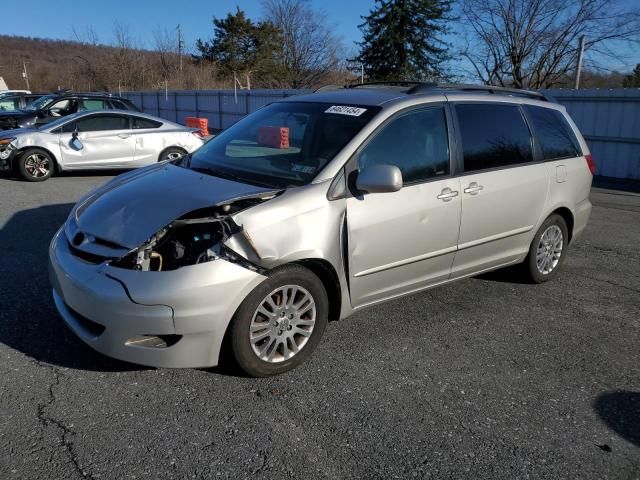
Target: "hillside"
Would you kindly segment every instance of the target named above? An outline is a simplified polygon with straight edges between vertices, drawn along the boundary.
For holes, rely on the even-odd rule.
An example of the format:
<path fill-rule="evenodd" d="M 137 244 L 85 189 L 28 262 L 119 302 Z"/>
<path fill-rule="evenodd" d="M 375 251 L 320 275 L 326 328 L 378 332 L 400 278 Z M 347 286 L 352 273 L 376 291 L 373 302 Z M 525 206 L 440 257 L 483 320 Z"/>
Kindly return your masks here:
<path fill-rule="evenodd" d="M 222 86 L 215 78 L 215 69 L 210 65 L 197 65 L 187 56 L 183 56 L 183 72 L 179 71 L 179 56 L 173 52 L 162 52 L 131 48 L 89 44 L 72 41 L 57 40 L 0 35 L 0 74 L 5 80 L 10 88 L 25 88 L 26 84 L 22 76 L 23 60 L 26 64 L 30 86 L 32 91 L 48 91 L 59 87 L 81 90 L 132 90 L 164 88 L 166 79 L 169 89 L 192 88 L 214 88 Z"/>

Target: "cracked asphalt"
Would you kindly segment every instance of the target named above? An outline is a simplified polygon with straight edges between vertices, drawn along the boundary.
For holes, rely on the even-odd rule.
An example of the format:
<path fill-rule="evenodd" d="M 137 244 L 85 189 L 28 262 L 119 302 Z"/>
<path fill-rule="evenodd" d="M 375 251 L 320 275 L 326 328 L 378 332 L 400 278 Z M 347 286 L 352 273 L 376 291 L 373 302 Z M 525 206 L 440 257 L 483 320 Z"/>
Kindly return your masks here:
<path fill-rule="evenodd" d="M 558 280 L 542 285 L 523 284 L 510 271 L 488 274 L 387 303 L 328 326 L 323 340 L 312 360 L 292 373 L 269 379 L 248 379 L 224 370 L 181 370 L 149 369 L 112 360 L 90 350 L 67 329 L 53 308 L 46 266 L 48 242 L 79 196 L 110 177 L 98 175 L 55 177 L 40 185 L 0 178 L 0 479 L 289 478 L 323 479 L 462 478 L 523 478 L 640 479 L 640 195 L 621 191 L 593 189 L 593 217 L 582 237 L 572 246 Z"/>

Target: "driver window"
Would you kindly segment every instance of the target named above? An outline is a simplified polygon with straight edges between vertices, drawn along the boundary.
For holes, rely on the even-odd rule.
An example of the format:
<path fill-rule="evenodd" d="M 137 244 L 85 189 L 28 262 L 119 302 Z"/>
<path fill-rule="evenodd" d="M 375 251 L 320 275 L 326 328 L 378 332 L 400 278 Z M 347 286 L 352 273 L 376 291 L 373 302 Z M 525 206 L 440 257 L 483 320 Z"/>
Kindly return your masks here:
<path fill-rule="evenodd" d="M 448 175 L 450 170 L 448 137 L 445 112 L 443 107 L 434 107 L 408 112 L 394 119 L 381 130 L 364 148 L 358 155 L 358 169 L 361 170 L 367 166 L 383 164 L 396 165 L 401 171 L 404 184 L 418 183 L 435 177 Z"/>
<path fill-rule="evenodd" d="M 51 105 L 48 109 L 51 116 L 57 117 L 62 116 L 66 116 L 77 112 L 77 103 L 75 100 L 67 99 L 63 99 Z"/>
<path fill-rule="evenodd" d="M 129 120 L 127 116 L 119 115 L 102 115 L 100 116 L 94 116 L 83 118 L 65 125 L 62 130 L 65 132 L 72 132 L 76 130 L 80 132 L 107 131 L 112 130 L 129 130 Z"/>

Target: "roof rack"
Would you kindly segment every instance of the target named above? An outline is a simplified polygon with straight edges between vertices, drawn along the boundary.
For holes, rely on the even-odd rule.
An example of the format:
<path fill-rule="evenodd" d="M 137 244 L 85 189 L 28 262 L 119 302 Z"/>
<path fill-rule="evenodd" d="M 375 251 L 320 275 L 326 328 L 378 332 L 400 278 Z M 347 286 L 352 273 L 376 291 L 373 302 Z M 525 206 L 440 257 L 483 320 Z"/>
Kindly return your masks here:
<path fill-rule="evenodd" d="M 345 85 L 345 88 L 355 88 L 383 86 L 391 86 L 410 87 L 415 88 L 422 85 L 427 86 L 435 86 L 438 84 L 432 83 L 428 83 L 417 81 L 405 81 L 399 80 L 395 81 L 380 81 L 372 82 L 360 83 L 349 85 Z"/>
<path fill-rule="evenodd" d="M 514 88 L 500 87 L 496 86 L 484 85 L 454 84 L 441 84 L 428 82 L 430 83 L 419 83 L 411 88 L 407 92 L 408 94 L 427 93 L 437 90 L 456 90 L 466 92 L 486 92 L 492 94 L 502 94 L 525 97 L 532 98 L 544 101 L 549 101 L 547 97 L 542 93 Z"/>

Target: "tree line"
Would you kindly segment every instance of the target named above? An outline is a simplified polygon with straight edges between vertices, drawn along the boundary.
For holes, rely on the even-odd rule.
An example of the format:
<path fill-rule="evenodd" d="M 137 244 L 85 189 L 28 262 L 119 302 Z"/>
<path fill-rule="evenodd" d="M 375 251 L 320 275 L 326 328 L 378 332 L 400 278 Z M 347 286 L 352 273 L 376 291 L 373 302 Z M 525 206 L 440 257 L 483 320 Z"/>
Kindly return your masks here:
<path fill-rule="evenodd" d="M 388 80 L 461 81 L 534 89 L 572 86 L 582 38 L 585 48 L 582 87 L 636 87 L 640 85 L 640 69 L 624 68 L 625 74 L 609 70 L 608 65 L 629 62 L 619 51 L 632 52 L 640 39 L 640 4 L 623 0 L 375 0 L 359 26 L 363 38 L 351 52 L 323 13 L 306 0 L 261 0 L 262 14 L 258 19 L 249 18 L 239 7 L 222 18 L 213 18 L 211 36 L 198 39 L 189 54 L 179 43 L 174 30 L 155 28 L 152 48 L 143 48 L 124 24 L 114 23 L 112 46 L 102 46 L 91 28 L 74 32 L 75 42 L 32 40 L 41 44 L 38 49 L 18 45 L 15 37 L 0 37 L 0 47 L 5 65 L 0 64 L 0 74 L 14 86 L 22 84 L 21 67 L 25 57 L 35 89 L 59 86 L 79 89 L 112 90 L 239 88 L 314 88 L 324 85 Z M 15 65 L 13 73 L 7 74 L 6 65 Z"/>

